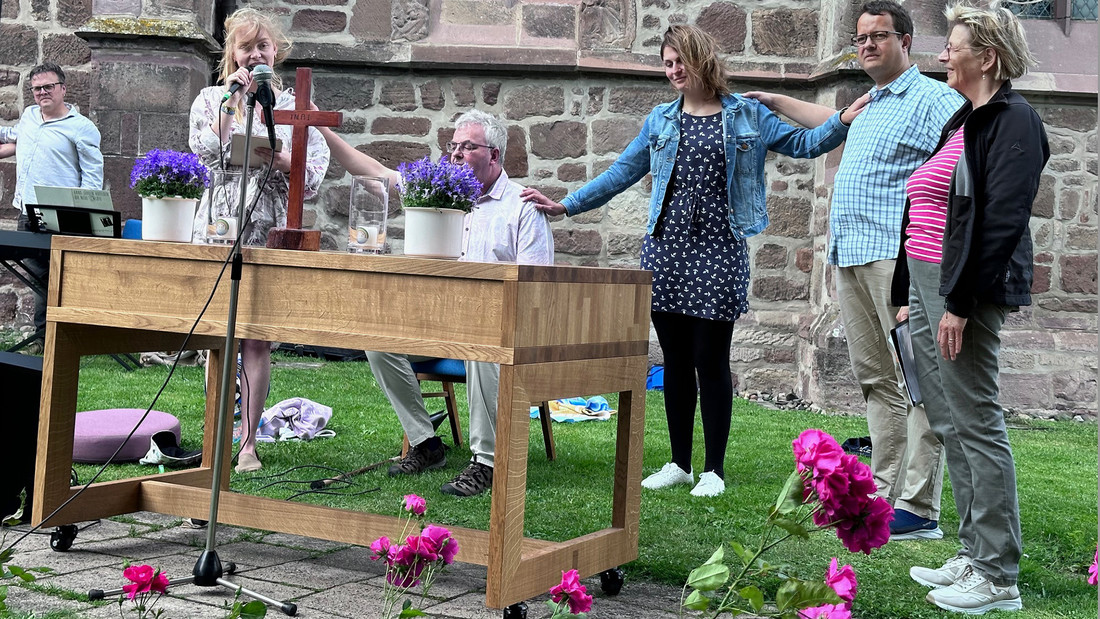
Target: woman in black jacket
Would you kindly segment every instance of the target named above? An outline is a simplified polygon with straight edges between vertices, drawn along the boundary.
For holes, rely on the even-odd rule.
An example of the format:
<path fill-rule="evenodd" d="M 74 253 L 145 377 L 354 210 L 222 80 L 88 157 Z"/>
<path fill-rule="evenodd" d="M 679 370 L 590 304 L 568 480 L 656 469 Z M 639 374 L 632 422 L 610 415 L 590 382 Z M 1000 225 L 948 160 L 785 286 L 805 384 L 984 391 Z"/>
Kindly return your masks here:
<path fill-rule="evenodd" d="M 1009 312 L 1030 303 L 1033 263 L 1029 218 L 1049 151 L 1042 121 L 1032 107 L 1012 89 L 1009 79 L 1019 77 L 1033 61 L 1017 17 L 994 2 L 988 9 L 956 4 L 945 12 L 952 28 L 940 60 L 947 67 L 947 83 L 967 98 L 967 103 L 946 123 L 936 154 L 910 177 L 900 253 L 895 272 L 892 303 L 902 306 L 898 319 L 909 318 L 920 388 L 930 425 L 945 447 L 949 474 L 960 518 L 959 533 L 962 549 L 939 569 L 913 567 L 909 573 L 918 583 L 934 587 L 926 599 L 944 609 L 972 614 L 1022 608 L 1016 581 L 1022 549 L 1014 462 L 998 397 L 999 332 Z"/>

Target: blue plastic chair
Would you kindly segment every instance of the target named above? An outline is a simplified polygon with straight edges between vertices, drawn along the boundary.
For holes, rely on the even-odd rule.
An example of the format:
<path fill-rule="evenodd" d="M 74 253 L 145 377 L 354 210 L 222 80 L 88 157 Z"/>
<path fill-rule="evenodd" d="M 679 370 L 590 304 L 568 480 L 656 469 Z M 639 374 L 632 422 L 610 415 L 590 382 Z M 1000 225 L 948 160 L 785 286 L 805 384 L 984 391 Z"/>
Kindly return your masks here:
<path fill-rule="evenodd" d="M 438 427 L 444 419 L 449 419 L 453 438 L 456 446 L 462 446 L 462 434 L 458 419 L 457 406 L 453 384 L 458 383 L 466 383 L 467 379 L 464 361 L 442 357 L 428 360 L 413 362 L 412 367 L 418 382 L 429 381 L 440 382 L 442 391 L 436 392 L 422 392 L 422 398 L 442 398 L 445 403 L 445 410 L 431 416 L 434 427 Z M 552 461 L 556 459 L 556 451 L 553 439 L 548 403 L 544 401 L 539 404 L 540 417 L 547 459 Z M 406 435 L 402 452 L 407 452 L 409 445 Z"/>

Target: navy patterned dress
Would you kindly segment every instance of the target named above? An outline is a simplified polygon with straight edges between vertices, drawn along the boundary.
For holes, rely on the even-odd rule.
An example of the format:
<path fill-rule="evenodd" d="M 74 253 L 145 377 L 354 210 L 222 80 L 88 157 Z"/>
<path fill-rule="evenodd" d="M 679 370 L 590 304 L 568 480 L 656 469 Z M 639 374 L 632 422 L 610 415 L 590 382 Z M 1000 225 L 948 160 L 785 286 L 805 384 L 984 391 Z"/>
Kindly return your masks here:
<path fill-rule="evenodd" d="M 644 237 L 640 267 L 653 271 L 652 311 L 668 312 L 715 320 L 734 321 L 748 309 L 747 297 L 749 266 L 746 241 L 735 239 L 729 225 L 724 154 L 722 140 L 722 116 L 721 112 L 708 116 L 695 116 L 681 112 L 681 136 L 675 169 L 671 181 L 671 194 L 652 234 Z"/>

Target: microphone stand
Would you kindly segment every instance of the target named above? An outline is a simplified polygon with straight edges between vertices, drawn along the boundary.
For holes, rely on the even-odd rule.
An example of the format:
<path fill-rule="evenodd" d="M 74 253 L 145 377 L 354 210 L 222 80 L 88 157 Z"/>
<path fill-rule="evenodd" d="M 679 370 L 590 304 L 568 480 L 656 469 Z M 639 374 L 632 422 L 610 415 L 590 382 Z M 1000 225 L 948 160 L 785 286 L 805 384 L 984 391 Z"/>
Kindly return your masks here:
<path fill-rule="evenodd" d="M 192 577 L 173 579 L 172 586 L 191 583 L 203 587 L 222 586 L 275 607 L 288 616 L 296 616 L 297 604 L 279 601 L 235 584 L 222 576 L 235 573 L 236 565 L 230 561 L 223 567 L 216 550 L 217 517 L 221 488 L 221 480 L 225 469 L 226 428 L 230 398 L 229 386 L 236 383 L 232 372 L 236 364 L 229 361 L 236 349 L 235 331 L 239 292 L 243 263 L 240 241 L 240 235 L 243 231 L 246 212 L 248 172 L 255 102 L 255 94 L 249 93 L 246 98 L 246 122 L 244 158 L 237 209 L 238 227 L 238 239 L 232 246 L 232 262 L 226 337 L 222 362 L 216 425 L 215 444 L 206 545 L 192 571 Z M 107 591 L 92 588 L 87 595 L 91 601 L 114 597 L 123 593 L 122 589 Z"/>
<path fill-rule="evenodd" d="M 287 616 L 295 616 L 297 609 L 296 604 L 279 601 L 239 586 L 223 578 L 223 568 L 216 550 L 216 540 L 217 520 L 222 478 L 225 466 L 226 428 L 228 413 L 228 404 L 231 400 L 229 386 L 235 383 L 233 374 L 236 364 L 229 361 L 236 349 L 235 331 L 240 283 L 243 266 L 240 238 L 244 231 L 246 211 L 248 174 L 255 101 L 255 93 L 249 93 L 246 98 L 246 116 L 245 147 L 237 210 L 238 238 L 232 247 L 230 292 L 225 344 L 222 362 L 212 479 L 206 544 L 192 571 L 194 584 L 204 587 L 221 586 L 237 591 L 271 606 L 277 607 Z M 229 563 L 229 573 L 235 572 L 235 565 Z"/>

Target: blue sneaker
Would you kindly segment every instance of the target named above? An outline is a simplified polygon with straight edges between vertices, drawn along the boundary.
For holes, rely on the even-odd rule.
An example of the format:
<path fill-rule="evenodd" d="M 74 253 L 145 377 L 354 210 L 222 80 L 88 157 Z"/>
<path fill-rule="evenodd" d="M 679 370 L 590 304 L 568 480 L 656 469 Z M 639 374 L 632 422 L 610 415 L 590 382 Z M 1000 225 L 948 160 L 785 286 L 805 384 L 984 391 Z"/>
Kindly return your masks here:
<path fill-rule="evenodd" d="M 924 518 L 903 509 L 895 509 L 894 519 L 889 526 L 891 535 L 889 541 L 919 540 L 934 540 L 943 538 L 943 532 L 938 526 L 938 521 Z"/>

